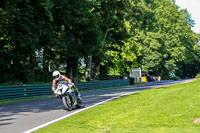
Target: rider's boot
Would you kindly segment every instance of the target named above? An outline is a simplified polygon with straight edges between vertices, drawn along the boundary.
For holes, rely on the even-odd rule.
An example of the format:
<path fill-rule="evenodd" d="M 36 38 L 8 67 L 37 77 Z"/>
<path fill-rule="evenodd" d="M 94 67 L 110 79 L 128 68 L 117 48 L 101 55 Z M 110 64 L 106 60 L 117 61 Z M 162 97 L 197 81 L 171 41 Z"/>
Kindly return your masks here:
<path fill-rule="evenodd" d="M 75 92 L 79 100 L 80 98 L 81 100 L 81 95 L 78 90 L 77 87 L 75 91 Z"/>
<path fill-rule="evenodd" d="M 79 89 L 74 86 L 73 87 L 73 91 L 74 89 L 75 95 L 79 98 L 77 99 L 81 99 L 81 95 L 78 90 Z"/>
<path fill-rule="evenodd" d="M 76 94 L 79 100 L 80 98 L 81 100 L 81 95 L 77 89 Z"/>

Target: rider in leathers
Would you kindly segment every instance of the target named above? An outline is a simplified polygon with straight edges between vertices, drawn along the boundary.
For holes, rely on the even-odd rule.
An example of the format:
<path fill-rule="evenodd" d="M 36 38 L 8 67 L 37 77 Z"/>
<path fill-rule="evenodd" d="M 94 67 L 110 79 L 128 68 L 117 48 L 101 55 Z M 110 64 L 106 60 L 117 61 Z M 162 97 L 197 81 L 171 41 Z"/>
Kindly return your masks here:
<path fill-rule="evenodd" d="M 55 94 L 55 92 L 57 87 L 57 83 L 60 81 L 66 81 L 70 86 L 72 84 L 71 80 L 65 76 L 60 74 L 60 72 L 58 71 L 54 71 L 53 74 L 52 90 Z M 79 93 L 77 88 L 74 86 L 73 85 L 73 89 L 76 93 L 76 95 L 80 96 L 80 93 Z"/>

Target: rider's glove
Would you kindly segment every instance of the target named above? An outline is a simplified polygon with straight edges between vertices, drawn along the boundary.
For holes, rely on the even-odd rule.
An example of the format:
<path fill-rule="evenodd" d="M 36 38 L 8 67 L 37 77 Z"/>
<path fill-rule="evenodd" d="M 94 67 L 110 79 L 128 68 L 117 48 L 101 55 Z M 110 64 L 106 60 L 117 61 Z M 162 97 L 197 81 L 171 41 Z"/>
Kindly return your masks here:
<path fill-rule="evenodd" d="M 69 87 L 71 88 L 74 84 L 73 83 L 69 83 Z"/>

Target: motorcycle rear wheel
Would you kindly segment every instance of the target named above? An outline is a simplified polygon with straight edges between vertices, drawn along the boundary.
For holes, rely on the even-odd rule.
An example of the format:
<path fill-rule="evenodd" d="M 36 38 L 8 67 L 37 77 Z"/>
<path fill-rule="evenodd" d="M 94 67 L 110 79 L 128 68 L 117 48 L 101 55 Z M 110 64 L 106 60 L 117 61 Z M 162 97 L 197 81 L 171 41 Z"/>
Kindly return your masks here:
<path fill-rule="evenodd" d="M 70 111 L 72 110 L 72 104 L 70 103 L 72 103 L 69 97 L 70 96 L 62 96 L 62 101 L 67 110 Z"/>

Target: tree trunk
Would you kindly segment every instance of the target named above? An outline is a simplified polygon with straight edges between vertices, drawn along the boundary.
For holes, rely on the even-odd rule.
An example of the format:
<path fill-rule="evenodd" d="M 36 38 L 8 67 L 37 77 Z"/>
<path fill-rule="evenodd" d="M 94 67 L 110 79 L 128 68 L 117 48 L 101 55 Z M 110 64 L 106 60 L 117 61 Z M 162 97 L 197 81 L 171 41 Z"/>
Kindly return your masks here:
<path fill-rule="evenodd" d="M 86 60 L 86 64 L 85 75 L 86 81 L 90 81 L 91 80 L 92 66 L 92 56 L 88 56 Z"/>
<path fill-rule="evenodd" d="M 72 67 L 69 61 L 67 63 L 66 72 L 66 76 L 71 79 L 73 78 L 72 71 Z"/>
<path fill-rule="evenodd" d="M 73 69 L 72 71 L 73 75 L 73 82 L 76 82 L 74 83 L 78 82 L 78 62 L 77 62 L 73 64 Z"/>
<path fill-rule="evenodd" d="M 66 76 L 72 80 L 72 82 L 78 82 L 78 59 L 74 58 L 72 59 L 71 57 L 71 59 L 67 61 Z"/>
<path fill-rule="evenodd" d="M 95 66 L 93 72 L 93 76 L 96 80 L 97 79 L 100 71 L 99 72 L 100 68 L 100 64 L 96 65 Z"/>

